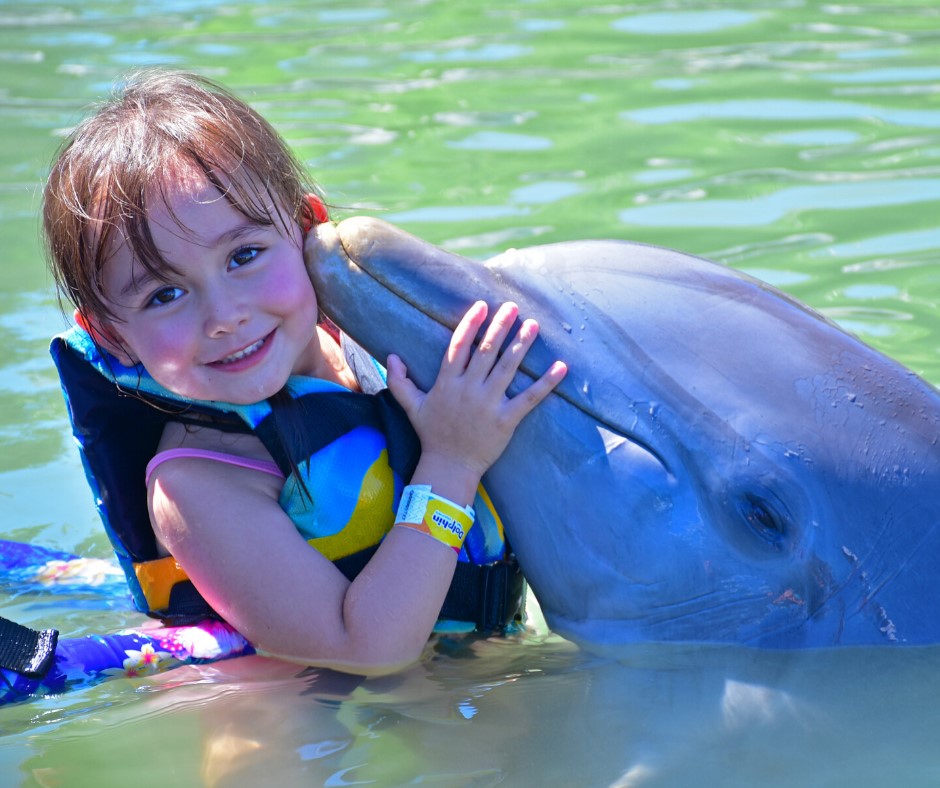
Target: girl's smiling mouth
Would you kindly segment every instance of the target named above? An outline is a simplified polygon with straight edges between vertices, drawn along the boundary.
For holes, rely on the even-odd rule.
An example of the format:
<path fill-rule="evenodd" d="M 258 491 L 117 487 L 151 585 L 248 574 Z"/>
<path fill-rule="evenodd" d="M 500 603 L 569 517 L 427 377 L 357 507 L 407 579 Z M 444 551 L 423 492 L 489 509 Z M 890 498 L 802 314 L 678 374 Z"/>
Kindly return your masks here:
<path fill-rule="evenodd" d="M 213 362 L 209 362 L 207 366 L 233 371 L 238 371 L 254 364 L 263 357 L 270 346 L 274 331 L 266 336 L 235 352 Z"/>

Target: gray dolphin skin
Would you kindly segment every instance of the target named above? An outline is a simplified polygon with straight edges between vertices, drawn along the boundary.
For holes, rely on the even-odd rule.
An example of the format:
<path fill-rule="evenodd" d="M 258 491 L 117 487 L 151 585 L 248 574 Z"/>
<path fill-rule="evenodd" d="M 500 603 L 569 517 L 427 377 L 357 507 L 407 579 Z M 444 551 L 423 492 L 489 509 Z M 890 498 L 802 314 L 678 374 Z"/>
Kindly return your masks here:
<path fill-rule="evenodd" d="M 453 328 L 473 300 L 519 303 L 521 316 L 537 318 L 542 330 L 515 383 L 526 383 L 560 358 L 570 366 L 562 386 L 523 421 L 506 451 L 484 480 L 547 622 L 559 634 L 595 651 L 642 641 L 692 641 L 779 648 L 940 643 L 940 391 L 770 285 L 713 262 L 667 249 L 621 241 L 570 242 L 512 250 L 482 264 L 442 250 L 377 219 L 357 217 L 317 227 L 307 240 L 308 265 L 323 311 L 380 360 L 392 351 L 402 356 L 414 381 L 425 390 L 432 384 Z"/>

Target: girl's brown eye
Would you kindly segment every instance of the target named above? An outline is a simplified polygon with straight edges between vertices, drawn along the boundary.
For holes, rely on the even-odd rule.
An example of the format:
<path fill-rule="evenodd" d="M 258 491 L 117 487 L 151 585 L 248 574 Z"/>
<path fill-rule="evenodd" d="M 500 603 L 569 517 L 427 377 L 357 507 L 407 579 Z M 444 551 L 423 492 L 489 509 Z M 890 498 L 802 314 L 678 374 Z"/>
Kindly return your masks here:
<path fill-rule="evenodd" d="M 179 298 L 183 293 L 183 289 L 176 287 L 165 287 L 153 294 L 147 304 L 147 306 L 157 306 L 171 303 Z"/>
<path fill-rule="evenodd" d="M 256 247 L 244 247 L 235 251 L 231 257 L 231 267 L 234 268 L 240 267 L 254 261 L 260 253 L 260 249 Z"/>

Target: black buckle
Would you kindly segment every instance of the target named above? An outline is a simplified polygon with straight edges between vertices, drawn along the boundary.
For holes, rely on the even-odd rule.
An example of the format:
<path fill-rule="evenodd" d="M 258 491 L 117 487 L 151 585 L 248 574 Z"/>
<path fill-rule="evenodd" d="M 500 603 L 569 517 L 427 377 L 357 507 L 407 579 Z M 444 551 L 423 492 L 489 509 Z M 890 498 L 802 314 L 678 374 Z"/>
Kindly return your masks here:
<path fill-rule="evenodd" d="M 0 668 L 7 669 L 31 679 L 43 679 L 53 664 L 59 631 L 52 629 L 38 631 L 9 620 L 0 616 Z"/>
<path fill-rule="evenodd" d="M 473 621 L 479 633 L 487 633 L 502 630 L 521 614 L 525 589 L 524 578 L 515 559 L 511 559 L 482 566 L 458 561 L 453 581 L 441 611 L 441 617 L 461 621 Z"/>

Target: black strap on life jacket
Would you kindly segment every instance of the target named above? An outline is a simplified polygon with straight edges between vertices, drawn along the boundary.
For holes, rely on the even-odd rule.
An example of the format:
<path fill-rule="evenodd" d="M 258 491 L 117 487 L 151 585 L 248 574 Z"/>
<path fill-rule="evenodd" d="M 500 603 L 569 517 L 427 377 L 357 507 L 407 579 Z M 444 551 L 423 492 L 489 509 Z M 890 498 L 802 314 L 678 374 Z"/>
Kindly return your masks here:
<path fill-rule="evenodd" d="M 0 668 L 7 669 L 31 679 L 42 679 L 52 666 L 58 638 L 58 631 L 53 629 L 35 630 L 0 616 Z"/>
<path fill-rule="evenodd" d="M 366 394 L 349 391 L 328 391 L 305 394 L 299 397 L 283 396 L 269 400 L 272 412 L 256 426 L 254 431 L 285 476 L 293 471 L 290 458 L 302 458 L 311 457 L 355 428 L 363 426 L 372 427 L 385 435 L 389 466 L 403 479 L 407 480 L 412 476 L 420 454 L 420 442 L 404 411 L 387 388 L 374 394 Z"/>
<path fill-rule="evenodd" d="M 524 604 L 525 588 L 524 576 L 515 558 L 482 566 L 459 562 L 441 612 L 441 617 L 461 621 L 473 621 L 478 631 L 484 634 L 502 630 L 515 620 L 521 619 Z"/>

